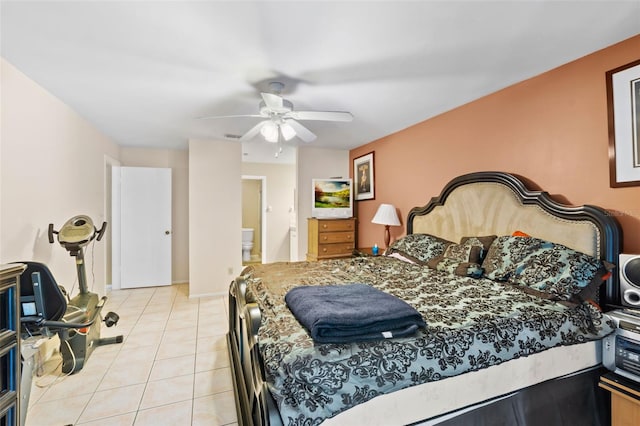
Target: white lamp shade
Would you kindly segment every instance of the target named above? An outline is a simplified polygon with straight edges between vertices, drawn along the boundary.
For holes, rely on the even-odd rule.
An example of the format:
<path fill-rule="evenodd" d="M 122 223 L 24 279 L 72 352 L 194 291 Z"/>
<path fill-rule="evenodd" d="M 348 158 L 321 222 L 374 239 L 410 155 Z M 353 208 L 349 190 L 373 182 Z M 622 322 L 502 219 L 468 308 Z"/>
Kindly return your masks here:
<path fill-rule="evenodd" d="M 378 209 L 373 219 L 372 218 L 372 223 L 385 225 L 396 226 L 400 226 L 400 222 L 396 212 L 396 208 L 390 204 L 381 204 Z"/>

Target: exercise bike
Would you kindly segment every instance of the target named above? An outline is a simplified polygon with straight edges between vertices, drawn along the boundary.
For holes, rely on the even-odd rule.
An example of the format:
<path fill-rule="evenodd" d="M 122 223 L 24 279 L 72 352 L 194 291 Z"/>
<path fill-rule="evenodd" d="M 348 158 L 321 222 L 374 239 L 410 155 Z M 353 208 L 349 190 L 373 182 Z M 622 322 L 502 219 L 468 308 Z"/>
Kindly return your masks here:
<path fill-rule="evenodd" d="M 95 293 L 89 291 L 87 285 L 84 252 L 84 248 L 94 240 L 100 242 L 106 230 L 107 223 L 103 222 L 102 227 L 98 230 L 89 216 L 79 215 L 71 218 L 58 231 L 54 230 L 54 225 L 50 224 L 48 230 L 49 243 L 54 244 L 54 234 L 57 234 L 58 243 L 75 259 L 79 289 L 79 294 L 72 298 L 67 295 L 63 287 L 59 287 L 46 265 L 35 262 L 20 262 L 27 265 L 27 269 L 23 272 L 21 279 L 21 299 L 22 311 L 21 322 L 23 335 L 31 336 L 41 334 L 50 337 L 55 333 L 60 337 L 60 351 L 62 358 L 62 372 L 66 374 L 75 374 L 83 368 L 94 349 L 99 346 L 120 343 L 124 340 L 122 335 L 106 338 L 100 338 L 101 321 L 108 327 L 118 324 L 119 316 L 113 312 L 108 312 L 102 319 L 101 312 L 107 300 L 106 296 L 100 297 Z"/>

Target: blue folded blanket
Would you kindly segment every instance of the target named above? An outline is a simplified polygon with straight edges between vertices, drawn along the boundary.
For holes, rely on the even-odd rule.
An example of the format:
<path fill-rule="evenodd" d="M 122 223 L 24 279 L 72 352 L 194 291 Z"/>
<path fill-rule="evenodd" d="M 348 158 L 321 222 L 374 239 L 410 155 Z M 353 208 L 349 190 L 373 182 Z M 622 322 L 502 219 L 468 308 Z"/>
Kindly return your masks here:
<path fill-rule="evenodd" d="M 289 308 L 300 323 L 306 327 L 314 341 L 321 343 L 344 343 L 407 336 L 416 332 L 419 327 L 427 327 L 419 312 L 401 299 L 365 284 L 346 284 L 344 285 L 314 286 L 302 286 L 294 288 L 285 295 L 285 300 Z"/>

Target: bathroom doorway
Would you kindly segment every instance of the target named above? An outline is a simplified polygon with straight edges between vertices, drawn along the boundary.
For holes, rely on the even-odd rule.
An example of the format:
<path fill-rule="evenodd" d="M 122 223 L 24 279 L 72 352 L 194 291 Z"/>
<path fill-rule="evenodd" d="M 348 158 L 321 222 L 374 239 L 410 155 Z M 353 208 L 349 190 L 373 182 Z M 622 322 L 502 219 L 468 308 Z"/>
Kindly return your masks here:
<path fill-rule="evenodd" d="M 256 263 L 266 263 L 266 216 L 265 214 L 267 206 L 266 197 L 266 176 L 256 176 L 242 175 L 242 230 L 253 229 L 253 245 L 250 251 L 249 260 L 245 260 L 246 256 L 243 259 L 243 264 Z"/>

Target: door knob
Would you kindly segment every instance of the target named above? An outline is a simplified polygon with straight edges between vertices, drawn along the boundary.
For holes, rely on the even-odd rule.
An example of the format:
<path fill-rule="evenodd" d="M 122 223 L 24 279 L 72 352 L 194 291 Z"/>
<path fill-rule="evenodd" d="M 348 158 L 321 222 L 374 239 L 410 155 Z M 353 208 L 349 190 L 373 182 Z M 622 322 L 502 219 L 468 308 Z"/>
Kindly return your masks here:
<path fill-rule="evenodd" d="M 168 230 L 166 230 L 165 233 L 166 235 L 170 235 L 171 232 Z"/>

